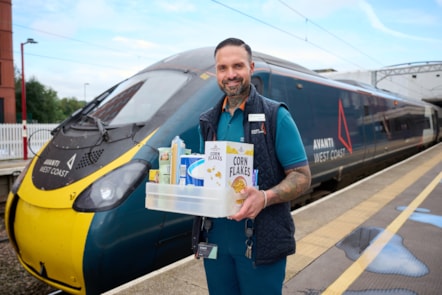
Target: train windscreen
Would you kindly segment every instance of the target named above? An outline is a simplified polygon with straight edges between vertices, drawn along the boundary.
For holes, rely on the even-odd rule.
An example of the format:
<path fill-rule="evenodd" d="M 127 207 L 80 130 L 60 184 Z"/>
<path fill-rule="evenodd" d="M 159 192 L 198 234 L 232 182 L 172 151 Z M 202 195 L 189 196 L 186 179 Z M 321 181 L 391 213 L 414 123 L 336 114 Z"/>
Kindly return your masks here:
<path fill-rule="evenodd" d="M 102 102 L 100 106 L 87 116 L 100 121 L 103 125 L 107 126 L 129 124 L 147 121 L 190 79 L 189 75 L 182 72 L 174 71 L 151 71 L 137 75 L 123 82 Z"/>

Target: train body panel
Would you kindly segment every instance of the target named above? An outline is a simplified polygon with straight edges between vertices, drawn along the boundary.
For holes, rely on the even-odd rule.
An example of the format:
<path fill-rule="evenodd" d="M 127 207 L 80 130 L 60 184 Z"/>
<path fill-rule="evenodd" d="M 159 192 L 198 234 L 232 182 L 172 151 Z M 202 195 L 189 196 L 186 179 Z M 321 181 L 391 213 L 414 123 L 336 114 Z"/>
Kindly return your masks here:
<path fill-rule="evenodd" d="M 314 185 L 330 179 L 341 180 L 344 173 L 353 173 L 352 167 L 365 167 L 369 164 L 382 161 L 401 151 L 405 155 L 412 153 L 422 141 L 422 127 L 413 124 L 417 119 L 425 121 L 423 108 L 411 103 L 406 103 L 402 98 L 381 96 L 377 93 L 370 90 L 357 88 L 351 85 L 328 80 L 315 76 L 307 76 L 303 73 L 295 72 L 283 68 L 272 66 L 272 75 L 268 78 L 258 79 L 255 84 L 268 79 L 271 87 L 260 87 L 269 90 L 268 96 L 286 103 L 293 115 L 300 131 L 310 164 L 312 172 Z"/>
<path fill-rule="evenodd" d="M 16 215 L 14 228 L 15 232 L 15 241 L 20 247 L 20 262 L 33 274 L 38 274 L 40 278 L 46 280 L 48 277 L 51 282 L 62 282 L 72 290 L 80 290 L 84 284 L 82 267 L 83 265 L 83 251 L 89 226 L 91 221 L 92 214 L 79 214 L 67 209 L 55 209 L 38 208 L 26 202 L 19 202 L 16 208 L 20 214 Z"/>
<path fill-rule="evenodd" d="M 5 217 L 8 233 L 23 266 L 38 279 L 73 294 L 98 294 L 190 254 L 190 239 L 192 216 L 145 209 L 145 186 L 149 169 L 158 169 L 158 147 L 167 147 L 175 136 L 179 135 L 193 152 L 199 152 L 200 143 L 198 131 L 199 115 L 224 97 L 216 82 L 212 47 L 177 54 L 155 64 L 108 90 L 63 122 L 54 132 L 54 137 L 39 153 L 19 178 L 9 196 Z M 421 147 L 432 143 L 438 137 L 437 111 L 428 105 L 413 102 L 370 87 L 330 80 L 297 65 L 263 54 L 255 53 L 256 66 L 252 82 L 263 95 L 284 102 L 291 112 L 300 131 L 312 172 L 312 189 L 307 196 L 316 190 L 333 191 L 346 182 L 353 181 L 417 151 Z"/>

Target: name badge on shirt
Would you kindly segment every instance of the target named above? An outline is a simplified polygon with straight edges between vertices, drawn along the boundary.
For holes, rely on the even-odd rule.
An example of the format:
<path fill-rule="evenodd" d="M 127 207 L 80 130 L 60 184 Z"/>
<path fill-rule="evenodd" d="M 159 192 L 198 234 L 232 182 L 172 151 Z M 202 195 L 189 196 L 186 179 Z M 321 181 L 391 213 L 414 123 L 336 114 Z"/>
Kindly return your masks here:
<path fill-rule="evenodd" d="M 260 113 L 258 114 L 249 114 L 248 117 L 249 122 L 264 122 L 266 121 L 265 116 L 265 114 L 264 113 Z"/>

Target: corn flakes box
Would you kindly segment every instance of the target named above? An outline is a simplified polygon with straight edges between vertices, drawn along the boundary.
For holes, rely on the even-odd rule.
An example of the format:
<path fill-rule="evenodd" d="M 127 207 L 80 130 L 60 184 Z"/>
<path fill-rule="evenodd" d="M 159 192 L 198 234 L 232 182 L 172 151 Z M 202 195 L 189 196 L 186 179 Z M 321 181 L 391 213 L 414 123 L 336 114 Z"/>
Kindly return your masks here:
<path fill-rule="evenodd" d="M 254 149 L 253 144 L 225 141 L 205 141 L 205 162 L 204 187 L 231 187 L 237 194 L 246 186 L 253 186 L 253 155 Z"/>

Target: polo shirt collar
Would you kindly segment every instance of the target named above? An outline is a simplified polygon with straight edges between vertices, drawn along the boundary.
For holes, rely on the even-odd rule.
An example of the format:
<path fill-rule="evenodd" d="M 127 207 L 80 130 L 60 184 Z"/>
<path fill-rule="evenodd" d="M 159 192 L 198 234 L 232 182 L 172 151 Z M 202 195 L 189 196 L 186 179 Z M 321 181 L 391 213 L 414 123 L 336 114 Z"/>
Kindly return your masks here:
<path fill-rule="evenodd" d="M 228 110 L 226 109 L 228 101 L 227 97 L 227 95 L 224 99 L 222 107 L 222 111 L 224 112 Z M 248 96 L 241 104 L 239 107 L 239 109 L 240 109 L 244 112 L 246 101 L 247 103 L 248 98 Z"/>

